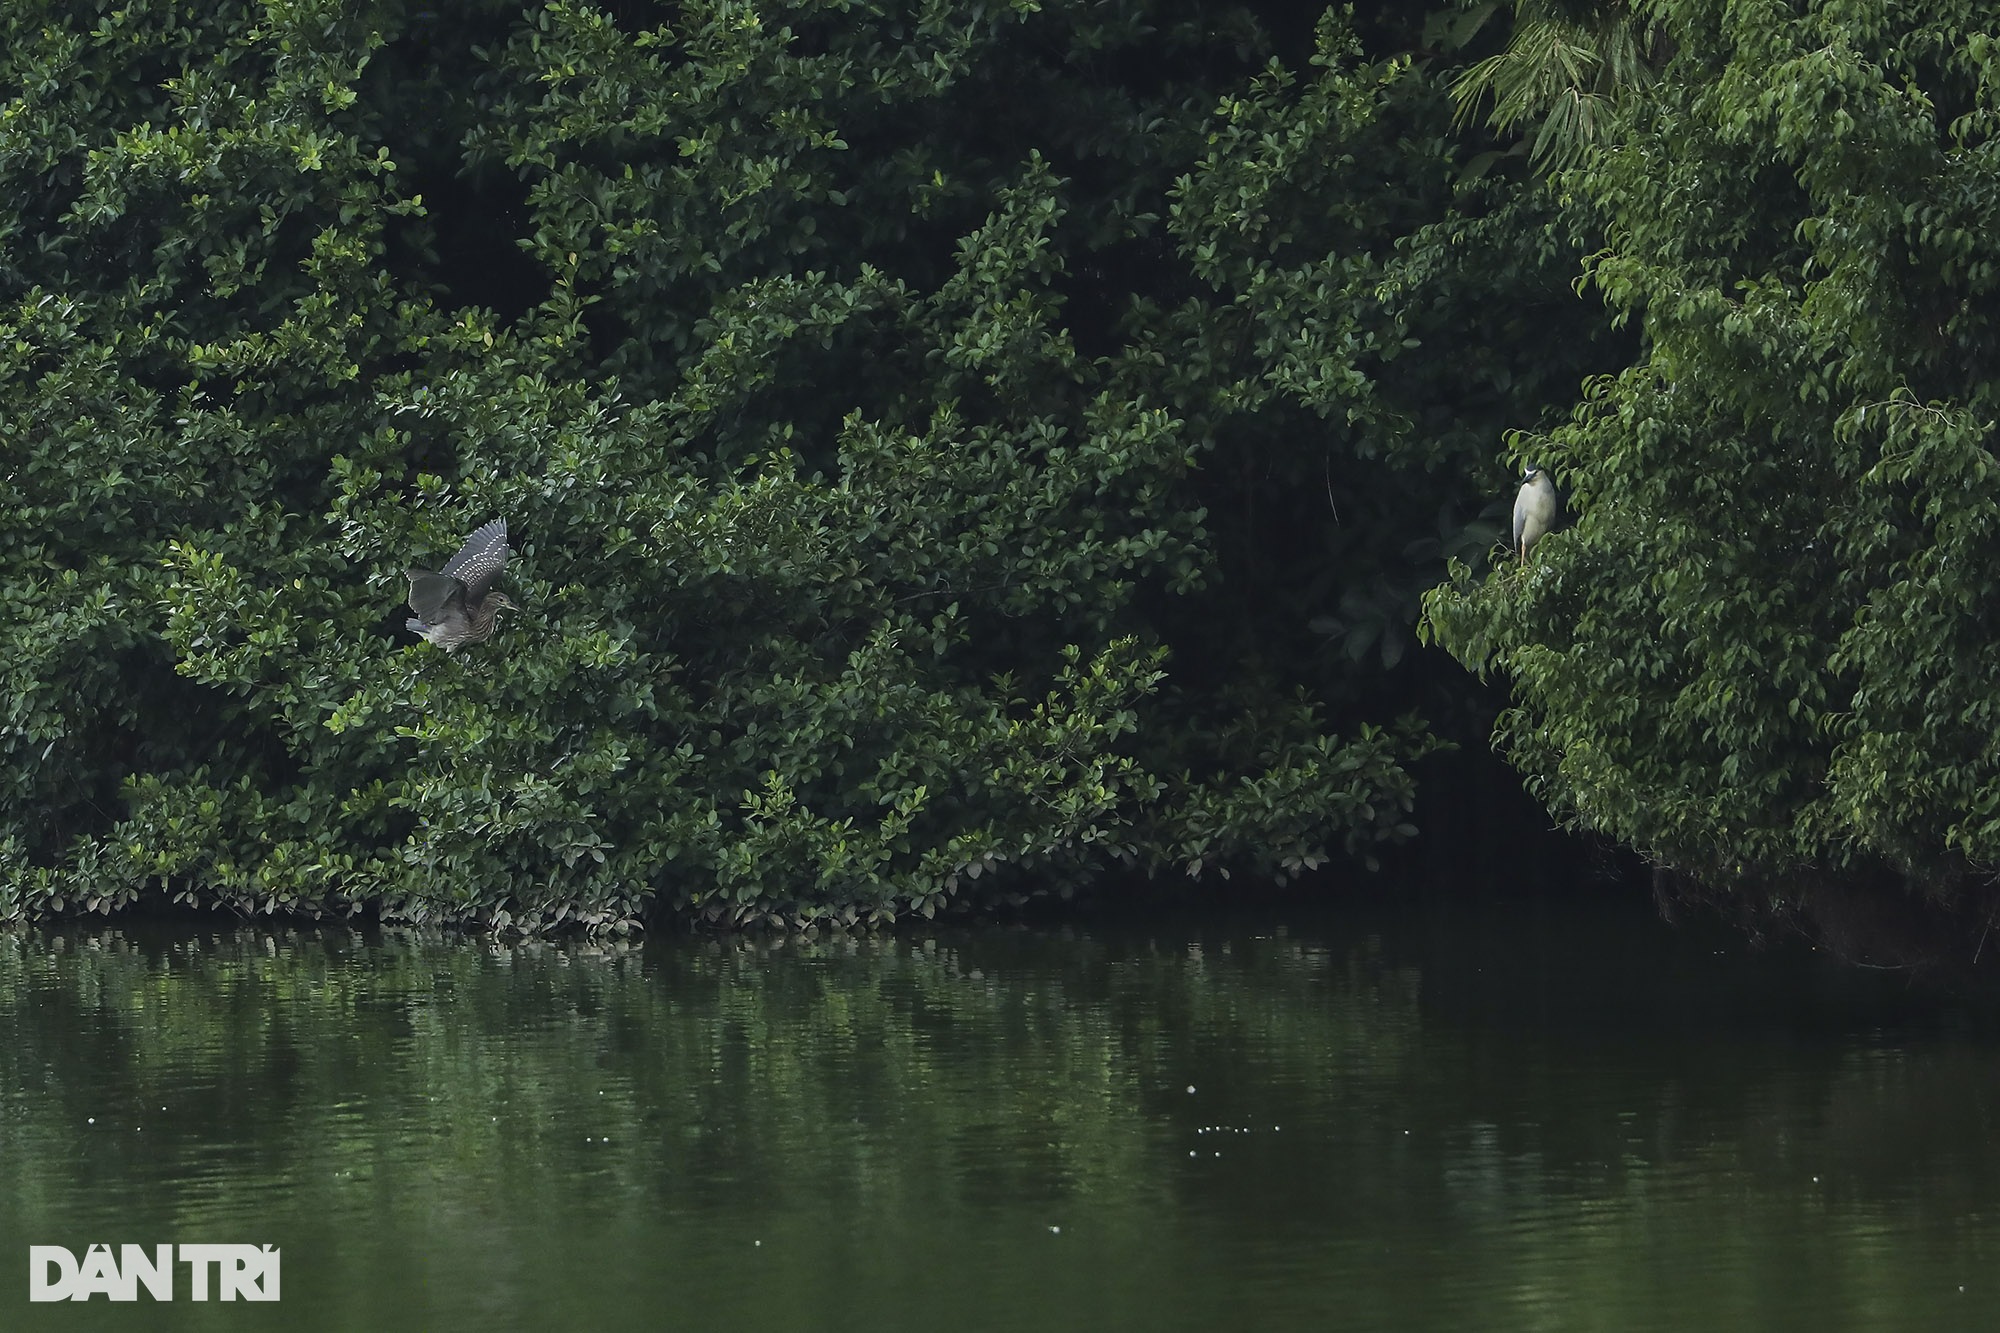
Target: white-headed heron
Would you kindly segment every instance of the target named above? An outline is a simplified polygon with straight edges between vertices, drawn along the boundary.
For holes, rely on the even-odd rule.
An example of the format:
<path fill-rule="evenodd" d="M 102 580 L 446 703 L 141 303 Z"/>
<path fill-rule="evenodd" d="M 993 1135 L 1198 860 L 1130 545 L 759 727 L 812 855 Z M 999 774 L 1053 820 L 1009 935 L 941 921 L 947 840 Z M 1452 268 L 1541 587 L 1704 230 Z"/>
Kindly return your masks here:
<path fill-rule="evenodd" d="M 1514 548 L 1520 560 L 1526 561 L 1532 548 L 1552 529 L 1560 510 L 1560 503 L 1554 484 L 1545 472 L 1537 467 L 1528 467 L 1513 507 L 1512 535 Z"/>

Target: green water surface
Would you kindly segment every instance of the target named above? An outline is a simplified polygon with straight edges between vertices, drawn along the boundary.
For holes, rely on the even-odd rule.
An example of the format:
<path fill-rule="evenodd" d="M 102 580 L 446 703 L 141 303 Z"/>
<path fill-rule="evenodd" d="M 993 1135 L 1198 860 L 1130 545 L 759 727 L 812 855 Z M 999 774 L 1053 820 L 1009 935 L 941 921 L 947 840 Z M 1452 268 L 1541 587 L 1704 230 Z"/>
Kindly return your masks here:
<path fill-rule="evenodd" d="M 628 949 L 141 925 L 0 937 L 0 1328 L 892 1330 L 1311 1329 L 1919 1329 L 2000 1327 L 2000 1040 L 1981 1014 L 1913 994 L 1906 982 L 1716 940 L 1639 909 L 1408 906 L 1291 919 L 940 930 L 934 935 L 753 943 L 671 938 Z M 267 1243 L 282 1247 L 282 1299 L 274 1304 L 168 1303 L 28 1304 L 28 1245 Z"/>

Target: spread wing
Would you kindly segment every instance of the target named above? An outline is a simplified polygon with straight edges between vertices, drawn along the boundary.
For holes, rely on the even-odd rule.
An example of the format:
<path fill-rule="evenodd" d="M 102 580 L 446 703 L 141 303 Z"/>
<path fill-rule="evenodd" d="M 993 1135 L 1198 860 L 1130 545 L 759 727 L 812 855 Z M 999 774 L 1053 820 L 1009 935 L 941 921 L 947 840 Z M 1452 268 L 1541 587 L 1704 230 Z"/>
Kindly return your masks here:
<path fill-rule="evenodd" d="M 474 532 L 443 569 L 442 577 L 453 579 L 462 585 L 466 598 L 474 602 L 481 600 L 506 563 L 509 555 L 506 520 L 502 518 L 491 521 Z M 412 601 L 414 606 L 416 595 L 416 581 L 413 575 Z"/>
<path fill-rule="evenodd" d="M 451 609 L 463 610 L 466 592 L 465 585 L 458 579 L 449 575 L 425 570 L 405 570 L 410 583 L 409 606 L 420 620 L 429 624 L 438 624 Z"/>

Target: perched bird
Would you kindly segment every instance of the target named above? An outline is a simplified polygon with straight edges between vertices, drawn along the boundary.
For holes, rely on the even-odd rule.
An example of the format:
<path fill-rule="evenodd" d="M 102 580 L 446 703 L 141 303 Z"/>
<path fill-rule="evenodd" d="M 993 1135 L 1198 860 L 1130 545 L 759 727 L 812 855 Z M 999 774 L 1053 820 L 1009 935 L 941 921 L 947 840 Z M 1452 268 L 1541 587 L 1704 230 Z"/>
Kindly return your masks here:
<path fill-rule="evenodd" d="M 447 651 L 464 644 L 482 642 L 492 635 L 500 609 L 519 609 L 505 594 L 488 590 L 509 557 L 506 519 L 497 519 L 477 529 L 439 573 L 415 568 L 405 571 L 410 584 L 408 603 L 415 615 L 406 626 Z"/>
<path fill-rule="evenodd" d="M 1553 526 L 1558 516 L 1560 505 L 1556 490 L 1548 475 L 1538 467 L 1528 467 L 1514 504 L 1512 527 L 1513 545 L 1520 560 L 1525 561 L 1532 549 Z"/>

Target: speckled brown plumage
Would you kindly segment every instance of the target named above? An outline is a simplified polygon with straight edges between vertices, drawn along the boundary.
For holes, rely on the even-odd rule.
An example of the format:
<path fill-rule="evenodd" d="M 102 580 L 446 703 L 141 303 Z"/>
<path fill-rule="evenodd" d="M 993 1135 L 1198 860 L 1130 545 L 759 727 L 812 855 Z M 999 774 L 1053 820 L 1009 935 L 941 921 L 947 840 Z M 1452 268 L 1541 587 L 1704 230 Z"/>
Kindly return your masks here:
<path fill-rule="evenodd" d="M 469 643 L 483 642 L 493 635 L 499 610 L 516 608 L 506 594 L 488 591 L 508 560 L 507 526 L 505 518 L 491 521 L 474 532 L 441 571 L 405 570 L 410 584 L 409 605 L 415 615 L 407 623 L 408 628 L 448 651 Z"/>

